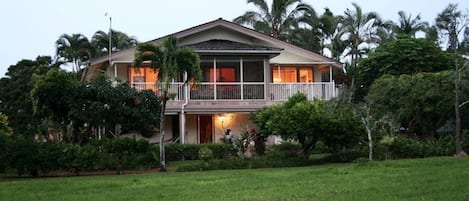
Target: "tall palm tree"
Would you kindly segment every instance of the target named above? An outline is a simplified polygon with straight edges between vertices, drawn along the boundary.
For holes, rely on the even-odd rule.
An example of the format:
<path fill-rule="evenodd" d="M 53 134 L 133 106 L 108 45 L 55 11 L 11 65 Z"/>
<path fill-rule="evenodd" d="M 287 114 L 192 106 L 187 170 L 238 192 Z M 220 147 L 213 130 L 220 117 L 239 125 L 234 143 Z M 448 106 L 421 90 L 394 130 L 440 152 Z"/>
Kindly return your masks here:
<path fill-rule="evenodd" d="M 297 23 L 293 24 L 289 34 L 288 35 L 288 41 L 293 44 L 309 50 L 322 53 L 323 44 L 322 41 L 322 35 L 320 27 L 320 22 L 318 17 L 315 11 L 311 9 L 307 9 L 301 17 L 297 18 Z"/>
<path fill-rule="evenodd" d="M 164 141 L 164 126 L 166 103 L 173 95 L 169 93 L 170 81 L 185 73 L 186 75 L 184 79 L 185 84 L 191 80 L 197 81 L 201 79 L 201 75 L 200 60 L 198 54 L 191 50 L 192 49 L 178 47 L 176 37 L 171 36 L 164 40 L 162 46 L 156 46 L 150 43 L 146 43 L 138 45 L 133 67 L 139 67 L 146 61 L 150 61 L 150 68 L 151 68 L 158 72 L 158 79 L 157 83 L 159 96 L 161 101 L 160 120 L 159 132 L 160 136 L 160 171 L 166 171 Z"/>
<path fill-rule="evenodd" d="M 428 28 L 428 24 L 427 22 L 423 22 L 422 23 L 421 18 L 419 13 L 415 18 L 412 18 L 412 14 L 407 15 L 404 11 L 400 11 L 398 12 L 399 18 L 399 24 L 393 23 L 392 25 L 393 31 L 397 34 L 404 34 L 408 35 L 412 37 L 415 37 L 416 32 L 420 31 L 424 31 Z"/>
<path fill-rule="evenodd" d="M 109 52 L 109 36 L 107 32 L 101 31 L 97 31 L 93 36 L 91 42 L 92 45 L 94 49 L 92 56 L 92 57 L 96 57 L 108 54 Z M 135 46 L 138 42 L 134 37 L 130 37 L 126 34 L 122 32 L 113 30 L 111 30 L 111 37 L 112 52 L 114 52 L 130 47 Z"/>
<path fill-rule="evenodd" d="M 338 37 L 345 41 L 348 45 L 345 55 L 351 57 L 351 69 L 348 70 L 348 74 L 351 74 L 351 85 L 350 87 L 353 91 L 354 85 L 354 80 L 357 63 L 359 58 L 369 50 L 369 44 L 376 36 L 376 31 L 379 26 L 381 26 L 381 18 L 377 13 L 373 12 L 364 13 L 359 5 L 355 3 L 352 3 L 354 10 L 347 9 L 344 13 L 344 17 L 341 23 L 340 31 Z M 351 101 L 351 95 L 348 101 Z"/>
<path fill-rule="evenodd" d="M 77 73 L 77 77 L 80 70 L 82 66 L 89 60 L 90 56 L 90 43 L 88 39 L 84 35 L 80 34 L 74 34 L 70 35 L 66 34 L 62 34 L 56 42 L 56 58 L 58 62 L 67 62 L 72 63 L 73 67 L 73 71 Z"/>
<path fill-rule="evenodd" d="M 286 40 L 288 33 L 294 24 L 297 23 L 297 18 L 302 14 L 305 9 L 312 9 L 310 5 L 305 4 L 300 0 L 273 0 L 270 9 L 265 0 L 247 0 L 248 5 L 251 3 L 259 9 L 259 12 L 253 11 L 248 11 L 244 14 L 234 19 L 233 21 L 238 24 L 242 24 L 250 26 L 256 30 L 263 33 L 268 34 L 277 39 Z"/>

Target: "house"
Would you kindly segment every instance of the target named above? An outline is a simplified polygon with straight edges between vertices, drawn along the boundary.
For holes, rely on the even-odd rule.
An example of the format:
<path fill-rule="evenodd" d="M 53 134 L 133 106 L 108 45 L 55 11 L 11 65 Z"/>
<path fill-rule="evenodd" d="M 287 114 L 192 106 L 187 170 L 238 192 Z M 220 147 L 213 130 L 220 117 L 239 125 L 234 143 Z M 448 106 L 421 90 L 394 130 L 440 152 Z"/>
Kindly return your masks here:
<path fill-rule="evenodd" d="M 298 92 L 306 94 L 309 99 L 322 99 L 326 100 L 338 96 L 338 90 L 332 78 L 333 68 L 342 68 L 339 62 L 274 38 L 220 18 L 173 34 L 179 41 L 179 45 L 191 48 L 200 55 L 201 61 L 200 65 L 203 71 L 201 83 L 194 85 L 188 85 L 175 80 L 171 85 L 171 92 L 175 94 L 175 98 L 167 103 L 166 134 L 167 138 L 178 138 L 181 143 L 203 143 L 220 142 L 225 131 L 229 128 L 236 134 L 244 132 L 254 127 L 249 118 L 250 113 L 260 108 L 285 101 L 292 95 Z M 150 89 L 155 90 L 156 72 L 144 67 L 132 67 L 135 52 L 135 48 L 130 48 L 113 54 L 110 58 L 106 56 L 93 60 L 85 75 L 85 80 L 91 80 L 99 74 L 104 73 L 114 79 L 126 80 L 137 89 Z M 148 42 L 160 45 L 165 36 Z"/>

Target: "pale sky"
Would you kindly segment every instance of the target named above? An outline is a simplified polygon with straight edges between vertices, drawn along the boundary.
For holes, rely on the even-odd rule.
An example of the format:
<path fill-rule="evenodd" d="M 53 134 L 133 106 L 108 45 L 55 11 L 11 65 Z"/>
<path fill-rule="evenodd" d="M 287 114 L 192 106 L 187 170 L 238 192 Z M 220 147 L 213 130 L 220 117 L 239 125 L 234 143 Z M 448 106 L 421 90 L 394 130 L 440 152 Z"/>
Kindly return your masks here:
<path fill-rule="evenodd" d="M 246 0 L 199 0 L 195 1 L 139 0 L 126 1 L 118 0 L 83 0 L 79 1 L 45 0 L 38 1 L 32 0 L 11 0 L 0 3 L 0 24 L 2 28 L 0 32 L 1 43 L 0 48 L 0 77 L 4 76 L 9 66 L 15 64 L 22 59 L 34 59 L 39 55 L 55 56 L 55 42 L 61 34 L 83 33 L 89 40 L 97 30 L 107 31 L 109 27 L 109 17 L 104 16 L 107 11 L 112 18 L 112 27 L 129 35 L 134 36 L 141 42 L 150 40 L 220 18 L 231 20 L 249 10 L 255 9 L 246 3 Z M 351 2 L 355 2 L 359 4 L 364 12 L 374 11 L 379 13 L 383 19 L 397 21 L 398 17 L 397 12 L 402 10 L 415 16 L 420 13 L 423 20 L 433 24 L 437 14 L 443 10 L 449 3 L 458 3 L 461 11 L 469 8 L 469 1 L 465 0 L 356 0 L 352 1 L 346 0 L 303 0 L 313 6 L 318 14 L 322 13 L 325 7 L 330 8 L 334 14 L 342 14 L 348 8 L 353 8 Z"/>

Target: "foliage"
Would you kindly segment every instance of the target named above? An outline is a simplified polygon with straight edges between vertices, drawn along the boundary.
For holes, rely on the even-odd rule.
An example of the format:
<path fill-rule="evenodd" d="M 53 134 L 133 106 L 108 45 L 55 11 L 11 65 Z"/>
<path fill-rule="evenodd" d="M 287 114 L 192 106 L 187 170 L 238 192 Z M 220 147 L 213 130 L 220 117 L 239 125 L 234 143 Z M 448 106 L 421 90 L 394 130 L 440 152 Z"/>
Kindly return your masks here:
<path fill-rule="evenodd" d="M 323 136 L 322 140 L 332 153 L 336 153 L 340 150 L 344 150 L 349 149 L 356 147 L 359 143 L 363 141 L 364 135 L 364 127 L 359 118 L 353 113 L 353 108 L 346 104 L 338 102 L 336 103 L 332 102 L 326 109 L 328 112 L 327 116 L 325 117 L 327 121 L 323 122 L 327 127 L 327 134 Z"/>
<path fill-rule="evenodd" d="M 1 113 L 0 114 L 0 136 L 11 136 L 13 134 L 13 130 L 12 129 L 9 125 L 8 118 L 7 116 Z"/>
<path fill-rule="evenodd" d="M 169 161 L 188 160 L 197 160 L 201 159 L 199 154 L 202 149 L 206 151 L 209 150 L 212 152 L 212 158 L 217 159 L 221 159 L 236 156 L 236 151 L 231 144 L 166 144 L 166 157 Z"/>
<path fill-rule="evenodd" d="M 432 140 L 423 140 L 399 135 L 397 136 L 392 136 L 385 140 L 381 140 L 377 145 L 376 157 L 380 159 L 393 159 L 414 158 L 418 158 L 440 156 L 451 156 L 454 152 L 454 141 L 452 136 L 445 136 L 438 139 Z"/>
<path fill-rule="evenodd" d="M 69 142 L 81 143 L 85 142 L 91 138 L 93 133 L 92 129 L 104 126 L 113 130 L 118 124 L 122 125 L 122 131 L 136 130 L 148 137 L 152 135 L 159 122 L 159 116 L 160 106 L 158 97 L 152 91 L 137 91 L 125 83 L 118 82 L 114 83 L 105 77 L 101 77 L 87 84 L 81 84 L 74 80 L 71 74 L 61 71 L 55 70 L 49 72 L 44 76 L 38 77 L 35 81 L 35 86 L 31 93 L 34 100 L 35 115 L 45 120 L 50 119 L 62 128 L 64 134 L 67 125 L 73 126 L 74 130 L 74 135 L 66 138 Z"/>
<path fill-rule="evenodd" d="M 302 15 L 305 10 L 312 10 L 312 7 L 304 3 L 300 0 L 276 0 L 272 1 L 270 8 L 265 0 L 248 0 L 247 3 L 251 3 L 260 10 L 258 12 L 254 11 L 248 11 L 244 14 L 234 19 L 233 22 L 239 24 L 243 24 L 251 26 L 257 31 L 264 33 L 278 39 L 282 40 L 286 40 L 289 31 L 297 22 L 298 16 Z"/>
<path fill-rule="evenodd" d="M 358 66 L 357 83 L 356 88 L 355 99 L 360 100 L 367 95 L 369 88 L 375 80 L 385 74 L 396 75 L 408 74 L 411 75 L 421 72 L 437 72 L 451 69 L 453 60 L 449 54 L 444 52 L 435 44 L 425 39 L 421 39 L 411 38 L 407 36 L 399 36 L 396 40 L 383 44 L 377 48 L 374 52 L 369 54 L 368 57 L 361 60 Z"/>
<path fill-rule="evenodd" d="M 109 35 L 105 32 L 100 30 L 95 32 L 92 38 L 90 43 L 92 47 L 91 56 L 93 57 L 97 57 L 109 54 Z M 111 44 L 112 52 L 116 52 L 130 47 L 136 46 L 138 42 L 135 37 L 131 37 L 124 33 L 116 30 L 111 30 Z"/>
<path fill-rule="evenodd" d="M 73 72 L 75 72 L 77 76 L 79 80 L 78 73 L 89 59 L 91 54 L 91 48 L 89 40 L 82 34 L 71 34 L 73 35 L 66 34 L 62 34 L 56 42 L 56 53 L 57 61 L 66 62 L 72 63 L 73 67 Z"/>
<path fill-rule="evenodd" d="M 437 129 L 443 125 L 452 113 L 453 100 L 452 91 L 453 87 L 452 82 L 451 72 L 446 71 L 438 73 L 420 73 L 414 76 L 408 75 L 403 75 L 396 77 L 388 75 L 380 78 L 372 85 L 370 92 L 366 98 L 368 103 L 373 105 L 373 113 L 384 114 L 393 114 L 396 119 L 400 122 L 403 127 L 407 128 L 406 132 L 409 136 L 414 135 L 422 137 L 433 138 Z"/>
<path fill-rule="evenodd" d="M 59 128 L 62 128 L 63 133 L 65 133 L 67 125 L 71 123 L 69 114 L 71 110 L 71 104 L 74 100 L 71 93 L 78 86 L 79 82 L 74 79 L 74 75 L 58 69 L 49 70 L 44 76 L 37 76 L 33 81 L 34 85 L 31 94 L 33 102 L 34 115 L 38 117 L 38 119 L 46 119 L 50 118 L 59 125 Z M 70 140 L 71 136 L 66 136 L 66 139 Z"/>
<path fill-rule="evenodd" d="M 133 139 L 106 139 L 86 144 L 82 146 L 75 144 L 71 144 L 60 142 L 49 142 L 51 143 L 36 142 L 32 140 L 19 137 L 11 138 L 6 138 L 2 137 L 0 142 L 2 151 L 0 155 L 2 162 L 0 169 L 10 169 L 15 170 L 20 175 L 27 174 L 34 176 L 60 170 L 69 171 L 78 174 L 83 171 L 102 170 L 116 170 L 120 172 L 124 169 L 132 169 L 149 168 L 153 167 L 157 162 L 153 156 L 155 151 L 154 146 L 143 140 L 138 141 Z"/>
<path fill-rule="evenodd" d="M 400 11 L 398 12 L 399 18 L 399 24 L 391 22 L 392 23 L 390 23 L 394 33 L 397 34 L 405 34 L 412 37 L 415 37 L 415 34 L 419 31 L 423 31 L 427 29 L 429 23 L 423 22 L 421 20 L 420 14 L 419 14 L 413 18 L 412 19 L 412 14 L 407 15 L 404 11 Z"/>
<path fill-rule="evenodd" d="M 285 158 L 295 158 L 299 157 L 302 151 L 301 145 L 299 143 L 287 142 L 282 142 L 281 144 L 277 144 L 271 145 L 268 147 L 266 157 L 274 159 Z"/>
<path fill-rule="evenodd" d="M 0 113 L 8 117 L 9 126 L 13 129 L 11 130 L 18 135 L 23 135 L 31 137 L 38 132 L 38 120 L 33 115 L 33 108 L 30 93 L 33 87 L 32 78 L 33 80 L 34 75 L 43 75 L 51 69 L 58 69 L 58 65 L 53 63 L 51 58 L 47 56 L 39 56 L 34 60 L 22 60 L 9 67 L 5 77 L 0 79 Z"/>

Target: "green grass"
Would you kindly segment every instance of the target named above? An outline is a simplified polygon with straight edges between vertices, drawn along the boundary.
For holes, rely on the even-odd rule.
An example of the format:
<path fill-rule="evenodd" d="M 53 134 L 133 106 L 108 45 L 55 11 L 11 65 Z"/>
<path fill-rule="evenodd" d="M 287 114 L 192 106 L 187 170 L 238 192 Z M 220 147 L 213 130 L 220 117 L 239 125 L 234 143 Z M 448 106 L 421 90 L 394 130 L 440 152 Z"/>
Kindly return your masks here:
<path fill-rule="evenodd" d="M 88 200 L 92 201 L 109 200 L 205 200 L 335 200 L 381 201 L 386 200 L 428 200 L 469 201 L 469 158 L 458 159 L 454 158 L 429 158 L 423 159 L 376 162 L 367 163 L 360 165 L 355 164 L 327 165 L 293 168 L 216 171 L 179 173 L 161 173 L 113 176 L 93 176 L 54 178 L 22 179 L 5 179 L 0 181 L 0 200 L 74 200 L 81 201 Z"/>

